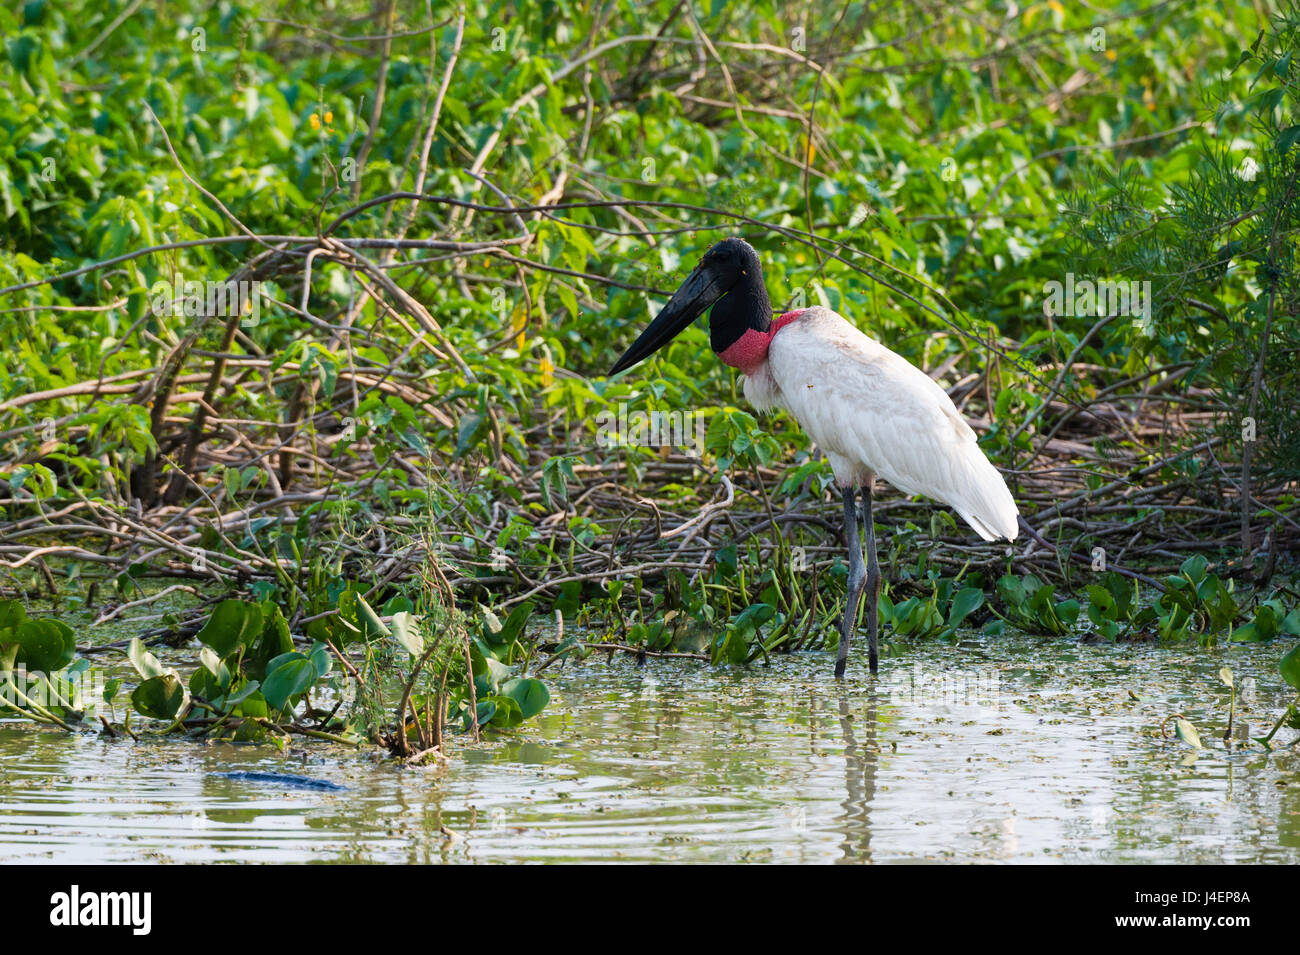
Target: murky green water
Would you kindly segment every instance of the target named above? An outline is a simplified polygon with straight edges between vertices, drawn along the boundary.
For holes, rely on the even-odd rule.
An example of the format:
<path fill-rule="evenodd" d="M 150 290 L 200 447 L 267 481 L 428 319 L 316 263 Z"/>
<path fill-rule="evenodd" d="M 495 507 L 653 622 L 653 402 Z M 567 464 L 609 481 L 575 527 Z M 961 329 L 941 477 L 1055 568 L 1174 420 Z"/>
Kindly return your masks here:
<path fill-rule="evenodd" d="M 0 860 L 73 862 L 186 861 L 713 861 L 1300 862 L 1300 753 L 1224 749 L 1227 695 L 1216 674 L 1224 663 L 1257 682 L 1257 697 L 1241 715 L 1259 736 L 1284 705 L 1275 662 L 1284 648 L 1238 648 L 1217 652 L 1002 639 L 918 648 L 907 657 L 885 660 L 877 682 L 865 677 L 865 659 L 855 659 L 844 687 L 833 684 L 828 654 L 795 655 L 766 668 L 715 671 L 693 664 L 616 660 L 547 671 L 555 702 L 519 736 L 464 752 L 443 770 L 402 769 L 379 757 L 316 744 L 282 754 L 268 746 L 75 739 L 20 723 L 0 722 Z M 240 769 L 298 773 L 345 784 L 346 792 L 299 790 L 211 775 Z M 1208 748 L 1199 752 L 1157 734 L 1163 716 L 1181 710 L 1198 725 Z"/>

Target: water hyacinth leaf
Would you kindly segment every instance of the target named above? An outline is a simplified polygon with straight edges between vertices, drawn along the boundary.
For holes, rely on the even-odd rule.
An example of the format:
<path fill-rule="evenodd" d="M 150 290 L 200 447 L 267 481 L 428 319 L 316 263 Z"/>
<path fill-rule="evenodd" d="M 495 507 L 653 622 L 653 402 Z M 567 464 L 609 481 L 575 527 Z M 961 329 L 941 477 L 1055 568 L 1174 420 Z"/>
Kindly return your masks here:
<path fill-rule="evenodd" d="M 1275 608 L 1268 602 L 1264 602 L 1258 607 L 1255 623 L 1259 631 L 1260 638 L 1266 641 L 1274 639 L 1279 632 L 1281 619 Z"/>
<path fill-rule="evenodd" d="M 267 702 L 260 689 L 260 684 L 254 682 L 244 689 L 249 691 L 245 694 L 237 694 L 229 700 L 227 705 L 234 705 L 234 699 L 239 698 L 236 711 L 240 716 L 252 719 L 265 718 L 269 717 L 269 710 Z"/>
<path fill-rule="evenodd" d="M 48 674 L 61 670 L 72 662 L 75 655 L 75 638 L 72 629 L 60 621 L 47 619 L 27 620 L 21 623 L 6 641 L 12 640 L 19 648 L 14 662 L 24 664 L 29 672 L 37 671 Z"/>
<path fill-rule="evenodd" d="M 244 672 L 253 679 L 262 680 L 266 674 L 268 665 L 276 656 L 294 651 L 294 645 L 287 623 L 280 608 L 273 604 L 268 604 L 262 615 L 266 622 L 263 631 L 244 658 Z"/>
<path fill-rule="evenodd" d="M 391 633 L 394 639 L 414 658 L 419 656 L 424 651 L 424 643 L 423 638 L 418 628 L 419 618 L 407 611 L 399 611 L 392 616 Z"/>
<path fill-rule="evenodd" d="M 224 690 L 229 687 L 231 679 L 230 670 L 213 649 L 204 646 L 200 651 L 200 662 L 216 681 L 217 686 Z"/>
<path fill-rule="evenodd" d="M 208 620 L 196 636 L 198 640 L 215 651 L 222 658 L 230 657 L 249 646 L 265 626 L 260 605 L 241 600 L 229 599 L 220 602 L 213 610 Z"/>
<path fill-rule="evenodd" d="M 1202 555 L 1197 554 L 1186 559 L 1180 567 L 1180 572 L 1184 575 L 1194 584 L 1198 584 L 1205 578 L 1209 560 Z"/>
<path fill-rule="evenodd" d="M 128 658 L 138 673 L 147 680 L 164 675 L 165 669 L 155 656 L 146 649 L 139 638 L 133 638 L 128 647 Z"/>
<path fill-rule="evenodd" d="M 510 668 L 490 654 L 478 639 L 471 644 L 471 660 L 477 693 L 485 695 L 496 694 L 502 682 L 510 678 Z"/>
<path fill-rule="evenodd" d="M 15 629 L 28 618 L 24 605 L 17 599 L 0 600 L 0 631 Z"/>
<path fill-rule="evenodd" d="M 1279 669 L 1284 680 L 1294 689 L 1300 690 L 1300 643 L 1281 658 L 1279 665 Z"/>
<path fill-rule="evenodd" d="M 266 715 L 266 707 L 264 699 L 260 692 L 260 683 L 256 681 L 250 681 L 227 696 L 224 703 L 225 708 L 227 712 L 233 712 L 236 707 L 240 707 L 241 711 L 244 715 Z M 251 698 L 258 700 L 254 707 L 260 707 L 261 712 L 257 714 L 251 713 L 240 705 Z"/>
<path fill-rule="evenodd" d="M 268 669 L 268 673 L 261 687 L 262 694 L 269 707 L 276 710 L 284 710 L 292 698 L 301 694 L 314 685 L 319 675 L 313 662 L 300 653 L 289 654 L 289 659 L 277 658 Z"/>
<path fill-rule="evenodd" d="M 487 721 L 494 727 L 504 729 L 519 725 L 524 719 L 519 705 L 513 698 L 503 695 L 496 695 L 485 701 L 493 705 L 493 712 Z"/>
<path fill-rule="evenodd" d="M 1246 643 L 1259 642 L 1261 638 L 1256 623 L 1250 622 L 1239 627 L 1234 630 L 1230 638 L 1234 642 Z"/>
<path fill-rule="evenodd" d="M 735 664 L 745 663 L 749 658 L 754 638 L 762 625 L 772 619 L 775 614 L 775 608 L 769 604 L 760 602 L 749 606 L 735 618 L 718 639 L 713 656 L 715 662 L 726 661 Z"/>
<path fill-rule="evenodd" d="M 497 614 L 489 608 L 480 606 L 479 610 L 484 636 L 491 642 L 497 642 L 496 635 L 500 633 L 503 626 Z"/>
<path fill-rule="evenodd" d="M 270 673 L 283 664 L 292 660 L 305 658 L 303 654 L 295 650 L 290 650 L 276 656 L 268 661 L 266 665 L 267 672 Z"/>
<path fill-rule="evenodd" d="M 509 644 L 514 642 L 518 639 L 534 609 L 534 603 L 526 602 L 514 608 L 496 635 L 494 642 Z"/>
<path fill-rule="evenodd" d="M 411 599 L 403 595 L 396 595 L 384 603 L 381 609 L 383 615 L 390 615 L 403 611 L 414 612 L 415 607 Z"/>
<path fill-rule="evenodd" d="M 225 693 L 212 672 L 203 666 L 198 666 L 191 674 L 188 685 L 191 695 L 204 701 L 219 709 L 223 706 Z"/>
<path fill-rule="evenodd" d="M 132 705 L 136 711 L 145 716 L 157 719 L 174 720 L 189 703 L 189 692 L 173 672 L 147 679 L 134 690 L 131 696 Z"/>
<path fill-rule="evenodd" d="M 1014 607 L 1024 603 L 1027 599 L 1025 586 L 1019 579 L 1010 575 L 1005 575 L 996 583 L 996 588 L 1001 598 L 1005 603 Z"/>
<path fill-rule="evenodd" d="M 984 594 L 981 588 L 963 588 L 953 597 L 948 624 L 954 628 L 960 626 L 967 616 L 984 604 Z"/>
<path fill-rule="evenodd" d="M 337 604 L 338 612 L 335 618 L 346 625 L 348 629 L 354 631 L 359 636 L 363 634 L 357 602 L 359 595 L 355 590 L 350 587 L 341 592 L 337 598 Z"/>
<path fill-rule="evenodd" d="M 497 706 L 492 698 L 479 699 L 476 712 L 477 716 L 477 722 L 479 726 L 487 725 L 492 719 L 496 711 Z M 465 712 L 465 725 L 468 730 L 469 724 L 469 712 L 467 708 Z"/>
<path fill-rule="evenodd" d="M 324 643 L 317 642 L 312 645 L 307 655 L 316 669 L 319 677 L 323 677 L 332 671 L 333 659 L 328 648 Z"/>
<path fill-rule="evenodd" d="M 715 558 L 719 566 L 728 572 L 733 574 L 737 571 L 738 563 L 737 547 L 733 544 L 729 544 L 719 549 L 716 553 Z M 617 599 L 612 592 L 612 583 L 611 586 L 611 597 Z"/>
<path fill-rule="evenodd" d="M 365 634 L 359 622 L 359 616 L 356 601 L 358 596 L 354 589 L 346 589 L 337 595 L 337 613 L 313 621 L 306 626 L 307 634 L 315 639 L 329 642 L 340 648 L 364 638 Z"/>
<path fill-rule="evenodd" d="M 501 688 L 502 695 L 510 697 L 517 703 L 524 719 L 528 719 L 540 713 L 550 701 L 549 692 L 543 681 L 531 678 L 517 678 L 506 681 Z"/>
<path fill-rule="evenodd" d="M 1080 609 L 1080 605 L 1078 601 L 1073 599 L 1069 599 L 1058 603 L 1055 608 L 1055 613 L 1058 619 L 1067 625 L 1072 626 L 1076 623 Z"/>
<path fill-rule="evenodd" d="M 1196 749 L 1202 749 L 1204 748 L 1198 733 L 1194 726 L 1184 718 L 1180 717 L 1175 720 L 1175 732 L 1179 739 Z"/>
<path fill-rule="evenodd" d="M 358 620 L 362 625 L 362 631 L 368 641 L 374 636 L 388 637 L 392 636 L 391 631 L 382 621 L 376 612 L 362 596 L 356 595 L 356 605 Z"/>
<path fill-rule="evenodd" d="M 1300 607 L 1296 607 L 1286 614 L 1283 620 L 1280 628 L 1283 633 L 1294 636 L 1300 636 Z"/>

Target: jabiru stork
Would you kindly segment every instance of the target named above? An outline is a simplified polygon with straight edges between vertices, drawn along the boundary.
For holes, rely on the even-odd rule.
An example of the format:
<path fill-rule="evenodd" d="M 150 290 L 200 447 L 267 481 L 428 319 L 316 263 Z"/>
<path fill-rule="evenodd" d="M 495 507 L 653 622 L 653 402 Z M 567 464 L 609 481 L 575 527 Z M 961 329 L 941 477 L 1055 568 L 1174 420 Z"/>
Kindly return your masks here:
<path fill-rule="evenodd" d="M 744 374 L 744 395 L 759 412 L 780 408 L 790 413 L 826 455 L 842 494 L 844 525 L 849 553 L 848 589 L 834 674 L 842 677 L 864 587 L 870 594 L 867 612 L 870 672 L 878 672 L 878 599 L 880 580 L 872 515 L 874 481 L 879 476 L 906 495 L 924 495 L 949 505 L 985 540 L 1016 539 L 1018 509 L 1003 479 L 978 446 L 976 436 L 944 390 L 926 374 L 828 308 L 816 306 L 773 316 L 757 252 L 741 238 L 726 238 L 710 248 L 671 299 L 612 368 L 610 377 L 631 367 L 662 348 L 709 308 L 710 346 L 720 360 Z M 868 557 L 864 569 L 857 520 L 856 494 L 861 491 Z"/>

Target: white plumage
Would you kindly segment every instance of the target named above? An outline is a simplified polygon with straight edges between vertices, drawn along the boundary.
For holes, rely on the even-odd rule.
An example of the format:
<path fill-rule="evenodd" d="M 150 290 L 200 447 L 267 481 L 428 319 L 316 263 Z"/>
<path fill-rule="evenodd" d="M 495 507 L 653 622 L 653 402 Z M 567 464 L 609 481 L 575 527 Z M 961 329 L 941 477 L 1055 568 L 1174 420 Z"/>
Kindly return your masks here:
<path fill-rule="evenodd" d="M 943 389 L 924 373 L 832 311 L 819 306 L 807 309 L 773 335 L 766 360 L 743 384 L 746 397 L 760 412 L 777 406 L 790 412 L 826 455 L 841 486 L 857 486 L 878 475 L 906 495 L 921 494 L 950 505 L 984 540 L 1016 539 L 1018 510 L 1002 477 L 980 450 L 974 433 Z"/>
<path fill-rule="evenodd" d="M 827 308 L 815 307 L 785 314 L 774 320 L 757 252 L 744 240 L 732 236 L 713 245 L 664 307 L 610 370 L 612 376 L 642 361 L 710 309 L 710 345 L 720 360 L 745 373 L 744 394 L 759 411 L 777 407 L 787 409 L 829 458 L 841 493 L 848 558 L 846 594 L 834 671 L 836 679 L 843 678 L 860 604 L 865 593 L 870 673 L 878 670 L 878 608 L 881 577 L 875 542 L 872 502 L 874 478 L 880 476 L 904 493 L 924 495 L 950 505 L 986 540 L 1017 537 L 1018 510 L 1003 480 L 978 447 L 975 435 L 943 390 L 925 374 Z M 867 552 L 863 561 L 857 501 L 860 494 Z"/>

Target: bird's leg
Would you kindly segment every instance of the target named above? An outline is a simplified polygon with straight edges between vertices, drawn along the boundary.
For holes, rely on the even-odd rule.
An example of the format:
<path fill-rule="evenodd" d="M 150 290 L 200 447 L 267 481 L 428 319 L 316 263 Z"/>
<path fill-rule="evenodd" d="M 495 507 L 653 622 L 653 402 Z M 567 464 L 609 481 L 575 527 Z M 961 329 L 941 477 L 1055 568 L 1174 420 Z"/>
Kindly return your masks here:
<path fill-rule="evenodd" d="M 878 607 L 881 576 L 878 564 L 872 512 L 872 489 L 873 481 L 868 481 L 862 486 L 863 504 L 863 518 L 866 530 L 867 556 L 865 587 L 867 598 L 867 620 L 869 647 L 869 670 L 874 675 L 878 669 Z"/>
<path fill-rule="evenodd" d="M 844 527 L 849 550 L 849 567 L 847 592 L 841 628 L 841 635 L 834 672 L 836 679 L 842 678 L 846 668 L 848 650 L 855 625 L 861 597 L 868 574 L 863 564 L 856 511 L 856 489 L 851 486 L 843 489 Z M 872 643 L 874 661 L 874 633 Z"/>

